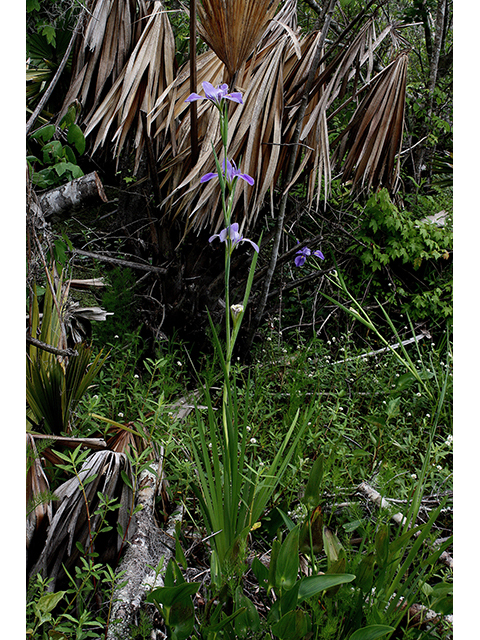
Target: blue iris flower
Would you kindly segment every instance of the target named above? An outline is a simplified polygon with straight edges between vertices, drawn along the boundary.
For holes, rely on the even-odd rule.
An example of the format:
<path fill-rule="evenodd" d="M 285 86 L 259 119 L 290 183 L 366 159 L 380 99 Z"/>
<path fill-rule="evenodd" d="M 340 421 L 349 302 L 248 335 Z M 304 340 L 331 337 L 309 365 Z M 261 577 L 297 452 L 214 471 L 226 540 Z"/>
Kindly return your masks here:
<path fill-rule="evenodd" d="M 239 227 L 238 223 L 233 223 L 218 234 L 213 235 L 209 238 L 209 242 L 212 242 L 215 238 L 219 238 L 221 242 L 227 241 L 231 243 L 231 249 L 235 248 L 235 246 L 241 242 L 247 242 L 251 244 L 257 253 L 259 253 L 259 248 L 257 244 L 251 240 L 242 236 L 238 231 Z"/>

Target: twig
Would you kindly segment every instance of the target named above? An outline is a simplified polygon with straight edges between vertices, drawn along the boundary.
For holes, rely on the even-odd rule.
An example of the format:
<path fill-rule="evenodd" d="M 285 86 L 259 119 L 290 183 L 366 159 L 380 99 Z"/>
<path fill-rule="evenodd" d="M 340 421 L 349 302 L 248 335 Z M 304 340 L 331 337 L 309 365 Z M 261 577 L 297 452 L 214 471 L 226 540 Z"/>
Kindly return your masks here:
<path fill-rule="evenodd" d="M 53 354 L 66 357 L 78 356 L 78 352 L 76 350 L 68 348 L 64 349 L 57 348 L 53 346 L 43 342 L 27 334 L 26 338 L 26 342 L 36 347 Z"/>
<path fill-rule="evenodd" d="M 72 253 L 96 259 L 100 261 L 134 269 L 163 274 L 167 274 L 167 269 L 150 265 L 148 265 L 111 257 L 96 253 L 73 248 Z"/>

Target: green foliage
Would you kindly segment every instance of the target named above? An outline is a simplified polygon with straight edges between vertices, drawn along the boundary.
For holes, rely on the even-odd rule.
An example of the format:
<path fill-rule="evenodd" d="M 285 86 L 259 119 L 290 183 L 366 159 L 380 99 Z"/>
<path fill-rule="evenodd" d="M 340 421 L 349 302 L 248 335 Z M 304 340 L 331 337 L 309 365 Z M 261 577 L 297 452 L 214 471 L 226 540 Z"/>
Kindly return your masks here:
<path fill-rule="evenodd" d="M 114 314 L 109 319 L 108 323 L 97 323 L 95 327 L 95 339 L 99 344 L 111 343 L 115 341 L 115 336 L 121 336 L 122 339 L 136 330 L 139 324 L 135 309 L 135 288 L 136 282 L 134 274 L 131 269 L 118 267 L 114 267 L 108 274 L 106 279 L 109 285 L 105 289 L 105 291 L 102 296 L 102 306 L 109 312 Z"/>
<path fill-rule="evenodd" d="M 56 137 L 56 127 L 52 124 L 45 125 L 33 133 L 29 139 L 39 143 L 41 159 L 35 155 L 28 155 L 27 159 L 32 183 L 41 188 L 46 188 L 67 182 L 85 175 L 78 164 L 75 150 L 79 156 L 85 152 L 85 138 L 81 129 L 75 122 L 77 110 L 72 104 L 60 124 L 60 129 L 67 132 L 66 140 L 70 144 L 63 144 Z M 45 167 L 37 170 L 38 166 Z"/>
<path fill-rule="evenodd" d="M 77 346 L 77 356 L 73 356 L 66 360 L 61 357 L 32 345 L 30 346 L 26 363 L 26 383 L 27 419 L 37 427 L 42 424 L 44 432 L 58 434 L 71 430 L 71 423 L 75 409 L 105 362 L 106 356 L 102 356 L 102 352 L 98 353 L 92 361 L 93 354 L 91 347 L 81 344 Z M 31 334 L 47 345 L 58 348 L 65 345 L 65 333 L 62 320 L 62 310 L 65 300 L 62 291 L 62 279 L 60 278 L 55 291 L 48 286 L 45 292 L 43 304 L 43 314 L 41 320 L 37 295 L 36 291 L 34 292 L 30 317 Z M 54 274 L 53 269 L 50 276 L 52 281 Z"/>
<path fill-rule="evenodd" d="M 389 283 L 394 285 L 387 297 L 388 301 L 398 305 L 402 313 L 409 313 L 413 320 L 443 321 L 451 318 L 453 313 L 452 292 L 452 266 L 451 257 L 453 246 L 453 234 L 450 220 L 442 227 L 418 217 L 426 217 L 430 212 L 423 207 L 420 212 L 414 215 L 405 210 L 401 210 L 392 203 L 387 191 L 383 189 L 369 198 L 365 207 L 361 225 L 357 237 L 361 244 L 354 243 L 349 250 L 359 258 L 361 267 L 352 279 L 354 288 L 361 287 L 373 277 L 371 294 L 384 297 L 385 277 L 378 277 L 379 272 L 390 274 Z"/>

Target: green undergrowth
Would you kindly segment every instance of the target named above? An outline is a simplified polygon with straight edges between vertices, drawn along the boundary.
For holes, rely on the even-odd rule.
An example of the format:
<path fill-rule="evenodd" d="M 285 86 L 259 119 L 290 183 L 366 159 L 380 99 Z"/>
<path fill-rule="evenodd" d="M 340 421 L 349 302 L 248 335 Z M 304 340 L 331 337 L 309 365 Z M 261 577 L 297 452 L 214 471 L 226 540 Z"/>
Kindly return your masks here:
<path fill-rule="evenodd" d="M 313 460 L 320 455 L 324 456 L 332 487 L 353 488 L 364 480 L 374 482 L 376 488 L 397 499 L 406 499 L 423 460 L 435 411 L 435 399 L 446 380 L 447 394 L 438 422 L 425 489 L 427 493 L 444 492 L 452 486 L 452 352 L 446 337 L 439 345 L 426 338 L 406 347 L 431 392 L 431 397 L 419 383 L 411 377 L 392 352 L 366 355 L 378 349 L 378 344 L 357 346 L 352 336 L 345 335 L 326 341 L 318 339 L 296 345 L 288 344 L 272 332 L 254 354 L 252 364 L 248 366 L 238 361 L 232 367 L 238 399 L 247 407 L 248 447 L 260 464 L 271 461 L 297 410 L 312 408 L 312 414 L 294 457 L 289 465 L 278 500 L 295 503 Z M 213 399 L 219 406 L 220 386 L 214 379 L 212 362 L 205 371 L 197 371 L 199 382 L 195 385 L 196 373 L 184 345 L 165 342 L 155 356 L 141 360 L 142 342 L 137 333 L 113 339 L 106 363 L 78 409 L 77 423 L 78 435 L 92 434 L 99 426 L 92 414 L 99 414 L 114 421 L 141 424 L 151 432 L 158 443 L 176 451 L 179 446 L 189 449 L 187 435 L 195 420 L 193 412 L 180 422 L 177 417 L 176 401 L 188 395 L 206 379 L 211 383 Z M 187 457 L 167 456 L 167 466 L 173 480 L 180 486 L 187 487 L 192 466 Z"/>
<path fill-rule="evenodd" d="M 427 547 L 420 549 L 415 572 L 415 599 L 428 607 L 437 592 L 450 594 L 451 571 L 433 562 L 428 546 L 436 537 L 448 538 L 452 528 L 452 348 L 448 332 L 437 343 L 426 337 L 406 347 L 419 379 L 389 350 L 368 356 L 380 347 L 379 341 L 359 339 L 359 334 L 341 334 L 328 340 L 299 338 L 287 340 L 269 325 L 264 327 L 264 341 L 252 350 L 249 365 L 238 359 L 232 363 L 231 381 L 245 422 L 246 453 L 256 471 L 270 465 L 296 416 L 306 416 L 306 425 L 299 419 L 297 429 L 305 427 L 280 483 L 248 541 L 248 555 L 256 558 L 251 571 L 241 557 L 235 569 L 239 586 L 219 592 L 212 585 L 198 586 L 206 600 L 218 598 L 225 604 L 195 610 L 195 637 L 203 637 L 217 614 L 228 621 L 228 612 L 247 605 L 250 618 L 241 617 L 217 637 L 263 638 L 270 628 L 282 639 L 284 621 L 294 615 L 304 631 L 298 637 L 310 637 L 310 628 L 318 639 L 349 638 L 355 629 L 366 628 L 358 638 L 367 638 L 371 625 L 379 633 L 404 625 L 395 615 L 378 615 L 379 603 L 393 584 L 408 595 L 408 582 L 397 584 L 394 570 L 404 571 L 402 555 L 394 554 L 400 529 L 389 520 L 394 513 L 405 514 L 417 504 L 420 520 L 429 525 L 422 535 Z M 185 549 L 206 533 L 198 501 L 192 488 L 198 481 L 191 443 L 199 444 L 195 409 L 180 420 L 178 401 L 186 397 L 206 419 L 205 399 L 201 393 L 194 400 L 191 393 L 205 384 L 210 388 L 213 411 L 221 408 L 222 392 L 214 356 L 205 356 L 200 367 L 189 360 L 188 346 L 174 340 L 158 343 L 155 353 L 148 356 L 139 332 L 119 335 L 104 347 L 109 357 L 75 410 L 72 436 L 108 436 L 112 422 L 143 433 L 154 449 L 164 448 L 168 495 L 157 501 L 158 520 L 163 522 L 181 504 L 185 511 L 177 543 L 177 562 L 183 559 L 178 543 Z M 293 545 L 292 558 L 298 545 L 315 576 L 325 574 L 338 582 L 320 596 L 300 600 L 293 610 L 286 590 L 275 607 L 266 583 L 270 580 L 277 595 L 282 592 L 283 579 L 268 572 L 259 559 L 276 551 L 287 570 L 296 575 L 296 565 L 288 568 L 289 547 Z M 108 614 L 95 615 L 86 608 L 79 618 L 68 606 L 76 592 L 73 585 L 55 593 L 58 602 L 50 599 L 46 585 L 39 577 L 29 593 L 29 620 L 32 629 L 53 604 L 69 618 L 56 618 L 57 629 L 77 628 L 78 637 L 93 637 L 108 626 Z M 115 580 L 112 567 L 99 560 L 93 569 L 86 566 L 77 570 L 78 579 L 93 581 L 92 588 L 112 594 Z M 150 598 L 165 619 L 169 599 L 183 592 L 182 607 L 190 600 L 178 567 L 170 569 L 170 592 L 153 591 Z M 319 517 L 324 540 L 309 549 L 302 540 L 305 523 Z M 363 481 L 390 501 L 390 509 L 380 509 L 357 491 Z M 187 566 L 208 567 L 208 543 L 188 557 Z M 142 624 L 132 631 L 132 637 L 149 637 L 151 620 L 142 613 Z M 359 578 L 366 572 L 378 587 L 378 602 L 365 597 L 370 582 Z M 253 613 L 251 598 L 272 610 L 267 614 Z M 313 498 L 310 477 L 322 462 Z M 405 629 L 401 638 L 423 638 L 419 631 Z M 388 552 L 395 563 L 382 570 L 382 555 Z M 299 581 L 298 589 L 314 593 L 314 583 Z M 255 625 L 243 636 L 242 624 Z M 449 611 L 449 605 L 441 600 L 441 611 Z M 391 345 L 398 339 L 392 334 L 388 339 Z M 407 539 L 405 552 L 413 548 Z"/>

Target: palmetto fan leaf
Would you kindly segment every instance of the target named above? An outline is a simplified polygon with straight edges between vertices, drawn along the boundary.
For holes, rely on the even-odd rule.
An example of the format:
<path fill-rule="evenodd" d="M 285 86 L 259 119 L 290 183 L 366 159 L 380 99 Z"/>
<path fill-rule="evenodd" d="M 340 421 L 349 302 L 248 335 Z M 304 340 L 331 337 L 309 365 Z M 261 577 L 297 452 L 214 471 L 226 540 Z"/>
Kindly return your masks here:
<path fill-rule="evenodd" d="M 76 99 L 81 102 L 86 114 L 95 109 L 107 89 L 113 84 L 120 74 L 138 38 L 146 12 L 146 0 L 124 0 L 120 2 L 116 0 L 89 0 L 85 6 L 83 30 L 76 43 L 72 74 L 73 79 L 58 118 L 60 120 L 71 103 Z"/>
<path fill-rule="evenodd" d="M 222 61 L 225 65 L 231 79 L 243 63 L 256 47 L 262 37 L 268 22 L 272 19 L 279 4 L 279 0 L 201 0 L 197 8 L 199 20 L 198 28 L 200 35 Z"/>
<path fill-rule="evenodd" d="M 375 80 L 365 97 L 357 109 L 349 125 L 336 141 L 339 145 L 335 158 L 340 162 L 346 154 L 343 170 L 343 180 L 352 179 L 353 186 L 359 185 L 376 188 L 381 185 L 390 190 L 394 190 L 399 167 L 399 155 L 403 134 L 408 52 L 402 52 Z"/>
<path fill-rule="evenodd" d="M 116 521 L 126 534 L 130 518 L 129 513 L 132 506 L 132 491 L 122 477 L 122 472 L 131 478 L 132 474 L 129 460 L 125 454 L 106 450 L 95 452 L 87 457 L 79 472 L 78 477 L 73 477 L 55 490 L 54 494 L 56 499 L 53 503 L 53 514 L 44 546 L 40 555 L 30 570 L 30 577 L 39 572 L 46 576 L 53 578 L 52 588 L 62 569 L 63 563 L 70 569 L 78 559 L 80 552 L 76 545 L 78 543 L 88 551 L 90 544 L 91 536 L 95 535 L 102 517 L 99 509 L 99 492 L 111 500 L 116 499 L 121 508 L 115 514 Z M 114 559 L 124 541 L 114 528 L 111 534 L 110 549 Z M 128 531 L 129 537 L 133 532 Z"/>
<path fill-rule="evenodd" d="M 242 182 L 236 186 L 234 217 L 245 233 L 254 222 L 268 192 L 273 193 L 281 174 L 285 171 L 293 151 L 291 143 L 296 125 L 296 116 L 303 94 L 303 90 L 320 34 L 316 32 L 302 38 L 294 29 L 295 25 L 290 12 L 285 12 L 283 25 L 281 15 L 271 22 L 254 52 L 237 73 L 235 89 L 243 91 L 243 105 L 230 104 L 228 154 L 246 173 L 255 177 L 255 186 L 251 188 Z M 173 125 L 173 118 L 177 118 L 175 150 L 167 146 L 160 159 L 160 165 L 165 174 L 163 182 L 170 194 L 162 205 L 171 208 L 176 216 L 186 217 L 186 228 L 218 230 L 223 223 L 219 187 L 216 180 L 200 186 L 200 176 L 215 169 L 211 151 L 212 142 L 221 159 L 222 148 L 216 111 L 206 100 L 198 105 L 198 125 L 201 149 L 197 163 L 193 168 L 187 161 L 190 156 L 190 124 L 188 105 L 184 102 L 189 93 L 189 68 L 185 64 L 171 88 L 172 106 L 167 114 L 161 99 L 157 102 L 153 118 L 163 109 L 164 117 L 157 133 L 161 133 Z M 348 83 L 358 84 L 359 70 L 366 68 L 367 87 L 371 77 L 373 52 L 392 31 L 388 25 L 378 36 L 370 19 L 336 55 L 325 56 L 330 62 L 321 65 L 311 91 L 301 130 L 299 151 L 292 185 L 304 173 L 307 177 L 308 199 L 311 204 L 316 196 L 318 205 L 322 183 L 327 197 L 331 175 L 328 122 L 329 113 L 344 97 Z M 198 58 L 198 93 L 204 79 L 219 85 L 223 77 L 223 64 L 211 51 Z"/>
<path fill-rule="evenodd" d="M 130 132 L 134 132 L 134 145 L 137 150 L 137 165 L 144 145 L 144 134 L 139 111 L 151 112 L 156 100 L 173 80 L 173 73 L 175 49 L 174 38 L 167 15 L 161 2 L 156 0 L 146 10 L 144 1 L 139 3 L 140 12 L 127 22 L 136 25 L 135 37 L 131 36 L 133 50 L 124 58 L 123 65 L 118 65 L 114 48 L 115 32 L 108 30 L 108 24 L 118 24 L 124 2 L 120 0 L 109 0 L 105 13 L 109 10 L 103 30 L 111 39 L 112 46 L 104 46 L 98 56 L 87 62 L 77 75 L 72 76 L 72 84 L 65 102 L 65 106 L 80 94 L 89 94 L 96 89 L 95 71 L 98 77 L 108 78 L 114 82 L 100 104 L 95 104 L 83 120 L 86 125 L 85 136 L 96 133 L 94 150 L 108 142 L 113 142 L 115 155 L 120 153 Z M 92 31 L 98 28 L 100 33 L 94 37 L 95 47 L 100 47 L 102 26 L 92 22 Z M 146 118 L 149 131 L 152 123 L 150 116 Z M 104 4 L 99 0 L 96 7 Z M 129 40 L 125 34 L 125 41 Z"/>

